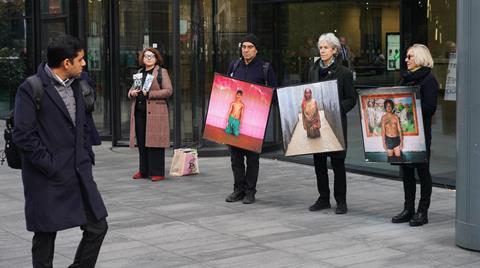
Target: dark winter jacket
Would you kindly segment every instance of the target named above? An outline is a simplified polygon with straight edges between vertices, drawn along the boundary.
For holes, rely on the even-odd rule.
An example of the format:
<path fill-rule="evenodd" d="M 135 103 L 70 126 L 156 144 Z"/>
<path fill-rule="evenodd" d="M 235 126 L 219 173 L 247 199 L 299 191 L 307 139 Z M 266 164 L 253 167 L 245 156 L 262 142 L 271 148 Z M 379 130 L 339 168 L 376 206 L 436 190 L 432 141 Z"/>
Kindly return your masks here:
<path fill-rule="evenodd" d="M 337 80 L 338 90 L 338 94 L 340 102 L 342 126 L 344 135 L 345 145 L 347 148 L 347 119 L 346 114 L 356 106 L 356 95 L 353 86 L 353 76 L 351 71 L 343 65 L 333 62 L 329 67 L 325 68 L 320 67 L 320 63 L 321 59 L 318 59 L 309 71 L 309 82 L 320 82 L 330 80 Z M 346 147 L 344 151 L 339 152 L 325 153 L 329 156 L 336 158 L 346 158 Z"/>
<path fill-rule="evenodd" d="M 267 74 L 267 82 L 265 79 L 264 67 L 265 62 L 257 57 L 256 57 L 247 65 L 242 59 L 238 59 L 231 62 L 228 69 L 227 75 L 241 80 L 262 85 L 266 85 L 269 87 L 276 87 L 277 83 L 276 84 L 275 74 L 271 65 L 269 63 Z"/>
<path fill-rule="evenodd" d="M 92 165 L 94 161 L 94 155 L 91 147 L 89 135 L 90 130 L 86 119 L 85 106 L 80 88 L 77 81 L 72 82 L 72 87 L 76 104 L 76 125 L 72 120 L 62 99 L 52 83 L 51 79 L 45 72 L 43 62 L 38 69 L 37 74 L 43 83 L 44 93 L 40 103 L 40 110 L 36 109 L 31 86 L 26 82 L 21 84 L 16 94 L 15 105 L 13 140 L 22 151 L 22 177 L 24 188 L 27 230 L 37 232 L 53 232 L 86 224 L 86 219 L 84 205 L 89 205 L 96 219 L 100 220 L 108 215 L 104 204 L 92 175 Z"/>
<path fill-rule="evenodd" d="M 432 118 L 435 113 L 437 106 L 437 101 L 439 89 L 439 84 L 435 77 L 431 72 L 431 68 L 423 67 L 414 72 L 406 72 L 402 73 L 402 80 L 400 81 L 400 85 L 405 86 L 420 86 L 420 93 L 422 112 L 422 116 L 424 124 L 424 128 L 426 141 L 427 157 L 429 158 L 430 154 L 430 150 L 432 135 L 432 131 L 431 127 L 432 123 Z"/>

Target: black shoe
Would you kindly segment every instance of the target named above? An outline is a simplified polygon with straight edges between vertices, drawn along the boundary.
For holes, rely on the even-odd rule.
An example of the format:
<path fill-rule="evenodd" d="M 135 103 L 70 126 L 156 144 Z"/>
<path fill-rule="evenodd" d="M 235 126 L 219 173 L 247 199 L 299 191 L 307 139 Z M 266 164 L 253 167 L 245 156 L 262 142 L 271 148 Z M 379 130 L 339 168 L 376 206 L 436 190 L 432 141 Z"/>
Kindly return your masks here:
<path fill-rule="evenodd" d="M 244 198 L 243 199 L 243 204 L 251 204 L 255 203 L 255 194 L 251 193 L 246 193 Z"/>
<path fill-rule="evenodd" d="M 344 202 L 340 203 L 337 203 L 337 206 L 335 212 L 337 214 L 346 214 L 348 210 L 347 208 L 347 204 Z"/>
<path fill-rule="evenodd" d="M 244 192 L 234 191 L 233 193 L 228 196 L 225 200 L 227 202 L 236 202 L 244 199 L 245 194 Z"/>
<path fill-rule="evenodd" d="M 414 214 L 412 219 L 410 219 L 409 224 L 410 226 L 414 227 L 421 226 L 428 223 L 428 217 L 427 212 L 418 212 Z"/>
<path fill-rule="evenodd" d="M 313 205 L 309 207 L 309 210 L 312 211 L 316 211 L 324 209 L 331 208 L 330 202 L 319 199 L 313 204 Z"/>
<path fill-rule="evenodd" d="M 414 214 L 414 210 L 412 210 L 404 209 L 402 212 L 393 217 L 392 218 L 392 223 L 402 223 L 409 222 L 412 218 Z"/>

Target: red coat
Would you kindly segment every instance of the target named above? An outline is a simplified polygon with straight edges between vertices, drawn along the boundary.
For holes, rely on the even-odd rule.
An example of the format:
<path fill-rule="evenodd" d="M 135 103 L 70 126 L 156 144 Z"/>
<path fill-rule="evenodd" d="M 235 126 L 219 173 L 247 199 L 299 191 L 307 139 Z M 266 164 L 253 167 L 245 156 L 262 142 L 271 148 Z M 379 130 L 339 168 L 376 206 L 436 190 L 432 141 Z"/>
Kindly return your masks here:
<path fill-rule="evenodd" d="M 155 66 L 153 73 L 154 78 L 148 95 L 147 106 L 146 133 L 146 147 L 164 148 L 168 148 L 170 144 L 169 112 L 166 99 L 172 95 L 173 91 L 172 85 L 167 70 L 158 66 Z M 130 95 L 133 89 L 133 86 L 129 91 L 128 96 L 131 100 L 130 132 L 130 147 L 135 147 L 136 143 L 135 122 L 135 115 L 134 117 L 136 98 Z M 158 85 L 157 76 L 159 73 L 159 69 L 161 69 L 162 81 L 162 85 Z"/>

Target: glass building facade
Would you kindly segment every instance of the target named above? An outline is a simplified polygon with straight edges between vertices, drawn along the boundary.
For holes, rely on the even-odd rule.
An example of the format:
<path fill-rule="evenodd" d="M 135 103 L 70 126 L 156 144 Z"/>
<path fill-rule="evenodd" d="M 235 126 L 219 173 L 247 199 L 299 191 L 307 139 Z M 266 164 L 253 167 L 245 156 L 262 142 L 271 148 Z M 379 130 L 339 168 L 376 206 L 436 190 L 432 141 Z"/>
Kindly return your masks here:
<path fill-rule="evenodd" d="M 400 71 L 405 70 L 404 59 L 408 46 L 414 43 L 424 43 L 430 48 L 435 63 L 434 72 L 440 84 L 440 93 L 437 113 L 434 117 L 431 168 L 436 183 L 455 185 L 456 141 L 456 102 L 444 100 L 449 54 L 455 51 L 456 33 L 456 0 L 377 0 L 365 1 L 343 0 L 332 1 L 260 0 L 123 0 L 113 1 L 91 0 L 80 1 L 56 0 L 0 0 L 0 117 L 6 117 L 11 108 L 16 87 L 27 76 L 34 73 L 37 65 L 45 58 L 44 52 L 49 40 L 58 34 L 67 33 L 78 36 L 85 43 L 88 71 L 96 83 L 98 96 L 94 118 L 101 135 L 115 146 L 127 145 L 129 130 L 129 101 L 126 96 L 133 74 L 138 70 L 137 55 L 146 46 L 155 46 L 164 54 L 165 64 L 175 84 L 176 95 L 171 106 L 172 140 L 178 146 L 198 145 L 203 148 L 217 146 L 202 139 L 203 126 L 214 72 L 225 73 L 229 62 L 239 57 L 239 41 L 247 32 L 254 32 L 262 41 L 259 56 L 271 62 L 277 75 L 278 84 L 282 86 L 305 82 L 308 69 L 312 58 L 318 56 L 316 45 L 320 33 L 331 32 L 345 38 L 351 53 L 351 67 L 355 74 L 355 88 L 390 86 L 398 84 Z M 361 172 L 369 172 L 392 176 L 398 173 L 398 167 L 377 163 L 365 163 L 358 106 L 348 114 L 348 141 L 347 168 Z M 281 140 L 278 110 L 274 100 L 266 135 L 265 150 L 273 157 L 282 157 Z M 288 159 L 301 162 L 311 162 L 311 155 Z"/>

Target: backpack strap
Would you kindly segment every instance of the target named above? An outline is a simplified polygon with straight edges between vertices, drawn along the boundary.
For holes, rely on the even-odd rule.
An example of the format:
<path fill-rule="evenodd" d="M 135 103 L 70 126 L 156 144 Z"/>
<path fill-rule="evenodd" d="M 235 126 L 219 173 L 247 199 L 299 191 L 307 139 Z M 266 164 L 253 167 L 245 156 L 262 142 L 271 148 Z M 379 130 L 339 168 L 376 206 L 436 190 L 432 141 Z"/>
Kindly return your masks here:
<path fill-rule="evenodd" d="M 230 72 L 229 76 L 232 77 L 233 77 L 233 75 L 235 71 L 238 67 L 242 59 L 243 58 L 238 58 L 240 59 L 237 59 L 234 63 L 232 70 Z"/>
<path fill-rule="evenodd" d="M 157 81 L 159 85 L 159 86 L 161 90 L 162 82 L 162 71 L 163 69 L 160 65 L 159 67 L 157 77 Z"/>
<path fill-rule="evenodd" d="M 31 75 L 33 76 L 30 76 L 26 79 L 32 89 L 33 95 L 34 100 L 37 111 L 40 110 L 40 106 L 41 100 L 43 96 L 44 92 L 43 84 L 40 78 L 36 75 Z"/>
<path fill-rule="evenodd" d="M 265 85 L 268 86 L 268 71 L 270 64 L 269 62 L 264 62 L 263 67 L 262 65 L 263 69 L 264 77 Z"/>

